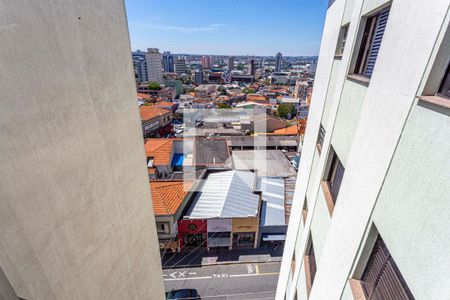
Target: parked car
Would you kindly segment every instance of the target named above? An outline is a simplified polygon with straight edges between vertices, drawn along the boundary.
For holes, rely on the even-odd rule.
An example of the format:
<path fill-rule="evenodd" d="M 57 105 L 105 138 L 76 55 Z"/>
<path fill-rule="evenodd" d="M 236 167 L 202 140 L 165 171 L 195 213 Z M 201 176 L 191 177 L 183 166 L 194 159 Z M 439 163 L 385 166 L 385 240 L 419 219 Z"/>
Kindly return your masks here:
<path fill-rule="evenodd" d="M 168 292 L 166 292 L 166 300 L 181 300 L 185 299 L 194 300 L 199 300 L 201 299 L 196 289 L 180 289 L 178 290 L 172 290 Z"/>

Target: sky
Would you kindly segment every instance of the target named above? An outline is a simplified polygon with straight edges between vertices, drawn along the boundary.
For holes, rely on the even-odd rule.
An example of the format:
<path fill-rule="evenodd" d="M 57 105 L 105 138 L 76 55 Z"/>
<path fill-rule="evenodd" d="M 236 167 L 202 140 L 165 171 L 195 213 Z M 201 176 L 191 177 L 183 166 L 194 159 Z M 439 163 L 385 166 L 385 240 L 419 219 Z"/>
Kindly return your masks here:
<path fill-rule="evenodd" d="M 278 51 L 287 56 L 312 56 L 318 54 L 328 0 L 125 0 L 132 50 L 152 48 L 158 48 L 162 51 L 168 51 L 175 53 L 207 54 L 224 55 L 267 55 L 274 56 Z"/>

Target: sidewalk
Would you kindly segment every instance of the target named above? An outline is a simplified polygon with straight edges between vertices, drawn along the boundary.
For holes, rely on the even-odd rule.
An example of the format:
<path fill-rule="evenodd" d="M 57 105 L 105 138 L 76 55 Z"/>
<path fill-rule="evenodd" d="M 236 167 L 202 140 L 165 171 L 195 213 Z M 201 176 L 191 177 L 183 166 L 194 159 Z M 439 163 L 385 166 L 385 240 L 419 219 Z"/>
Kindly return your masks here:
<path fill-rule="evenodd" d="M 208 251 L 204 248 L 193 251 L 187 250 L 183 251 L 180 253 L 175 253 L 167 252 L 162 259 L 162 265 L 163 269 L 194 267 L 213 265 L 220 265 L 242 263 L 256 263 L 281 262 L 283 251 L 283 246 L 279 246 L 276 250 L 271 247 L 263 247 L 256 249 L 235 249 L 231 250 L 221 249 L 211 249 Z"/>

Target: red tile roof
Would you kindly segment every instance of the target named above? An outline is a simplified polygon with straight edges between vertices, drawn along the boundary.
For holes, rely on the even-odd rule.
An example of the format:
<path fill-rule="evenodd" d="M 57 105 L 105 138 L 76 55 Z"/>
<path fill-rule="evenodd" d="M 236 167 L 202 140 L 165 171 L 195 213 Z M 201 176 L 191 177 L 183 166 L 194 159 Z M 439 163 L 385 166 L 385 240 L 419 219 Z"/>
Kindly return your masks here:
<path fill-rule="evenodd" d="M 153 205 L 153 209 L 156 216 L 161 215 L 172 215 L 176 213 L 189 191 L 192 187 L 193 183 L 192 181 L 188 182 L 178 181 L 151 181 L 150 184 Z"/>
<path fill-rule="evenodd" d="M 297 135 L 299 132 L 297 125 L 293 125 L 288 127 L 280 129 L 274 131 L 274 134 L 283 135 Z"/>
<path fill-rule="evenodd" d="M 170 114 L 172 113 L 168 110 L 163 108 L 151 106 L 147 106 L 143 105 L 144 106 L 140 106 L 140 115 L 142 120 L 149 120 L 154 118 L 158 116 L 167 115 L 165 114 Z"/>
<path fill-rule="evenodd" d="M 160 165 L 169 165 L 171 161 L 171 157 L 173 141 L 172 139 L 154 138 L 150 138 L 146 140 L 145 145 L 146 157 L 154 157 L 153 165 L 157 166 Z"/>

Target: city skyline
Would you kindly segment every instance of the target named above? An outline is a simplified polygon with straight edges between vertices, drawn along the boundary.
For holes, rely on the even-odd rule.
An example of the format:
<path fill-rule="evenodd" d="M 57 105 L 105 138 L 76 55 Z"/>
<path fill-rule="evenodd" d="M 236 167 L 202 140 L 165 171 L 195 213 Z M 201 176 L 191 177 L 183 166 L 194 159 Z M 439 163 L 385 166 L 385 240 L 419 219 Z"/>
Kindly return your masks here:
<path fill-rule="evenodd" d="M 314 56 L 318 55 L 327 5 L 327 0 L 317 1 L 311 4 L 304 0 L 299 1 L 287 0 L 280 2 L 265 1 L 258 2 L 257 7 L 253 2 L 243 1 L 235 1 L 225 4 L 200 0 L 195 6 L 183 1 L 173 1 L 169 3 L 161 1 L 151 1 L 151 9 L 142 9 L 150 4 L 146 0 L 126 0 L 126 5 L 132 50 L 144 50 L 150 47 L 156 47 L 164 51 L 170 51 L 174 53 L 189 53 L 201 55 L 225 55 L 244 56 L 248 55 L 265 56 L 273 56 L 279 51 L 285 56 Z M 171 14 L 167 14 L 169 6 Z M 279 14 L 272 13 L 279 10 Z"/>

